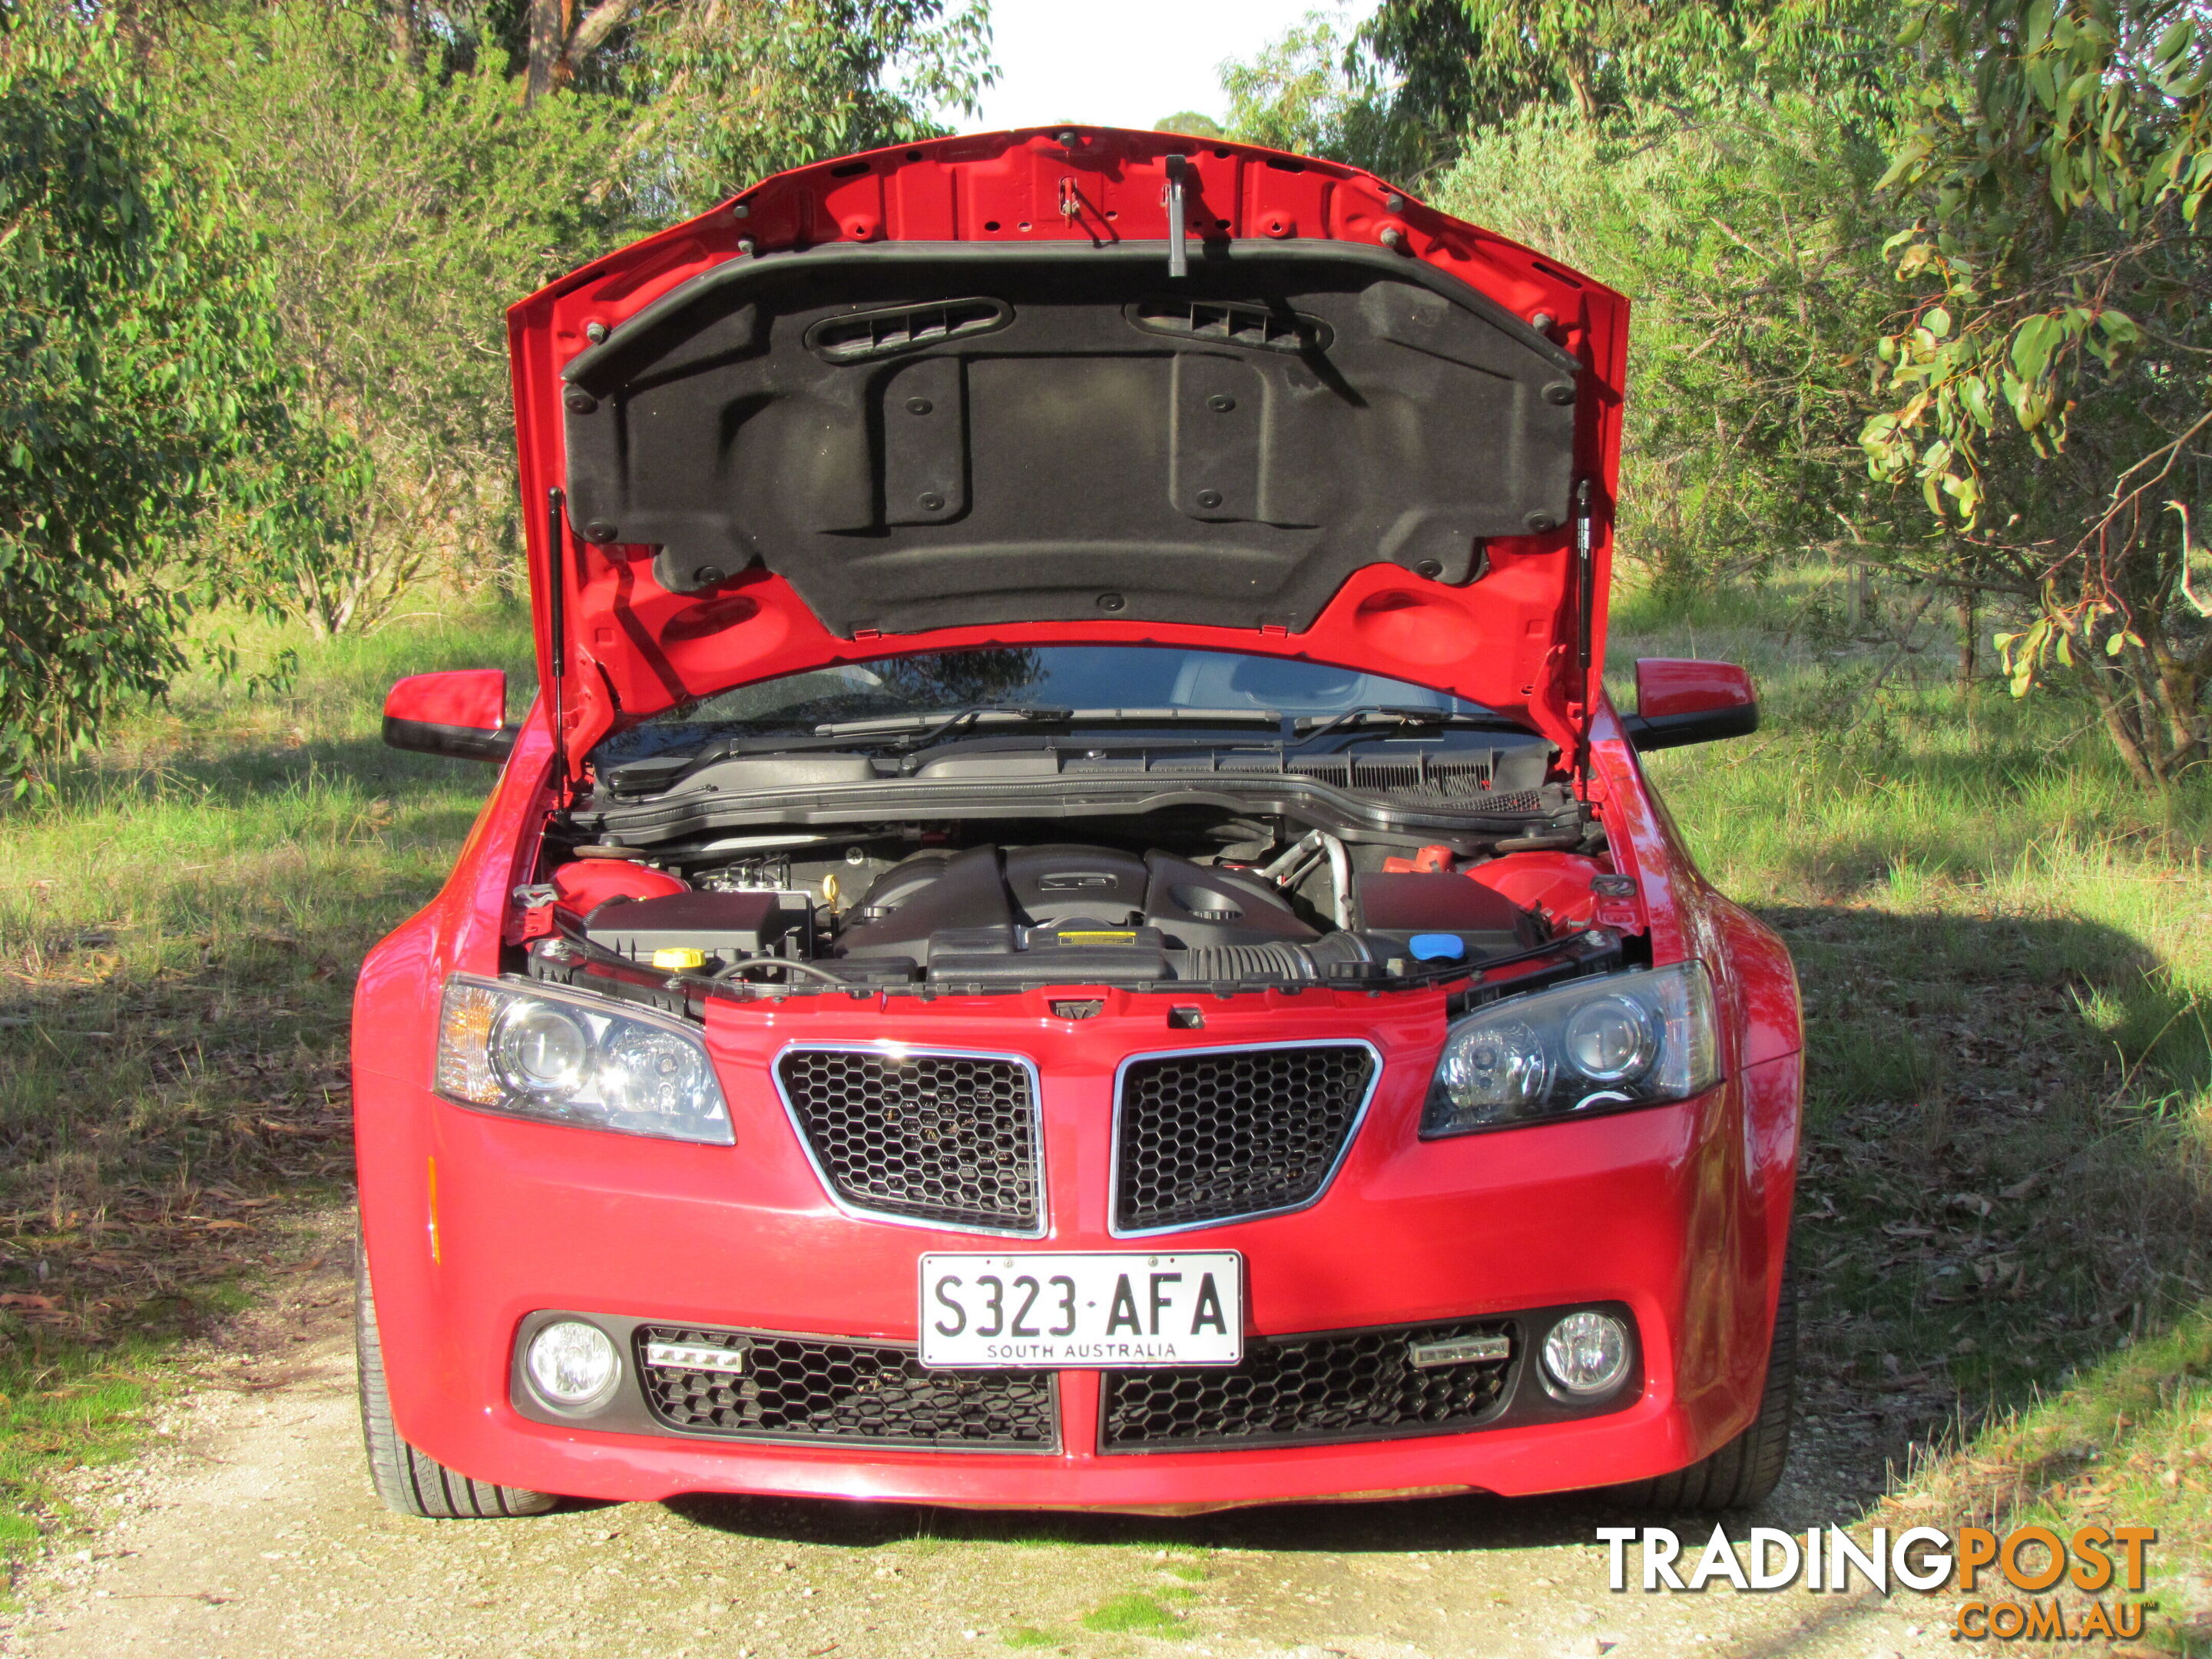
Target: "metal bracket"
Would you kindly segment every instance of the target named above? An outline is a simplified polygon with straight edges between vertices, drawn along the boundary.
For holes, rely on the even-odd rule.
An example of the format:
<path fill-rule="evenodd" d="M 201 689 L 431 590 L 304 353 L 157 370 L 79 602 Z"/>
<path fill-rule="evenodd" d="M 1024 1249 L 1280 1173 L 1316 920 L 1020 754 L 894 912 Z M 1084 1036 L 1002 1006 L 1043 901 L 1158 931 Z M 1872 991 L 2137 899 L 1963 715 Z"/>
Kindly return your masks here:
<path fill-rule="evenodd" d="M 1182 154 L 1170 154 L 1162 158 L 1167 179 L 1163 196 L 1168 223 L 1168 270 L 1171 280 L 1188 276 L 1188 266 L 1186 242 L 1187 216 L 1185 199 L 1185 180 L 1188 169 L 1188 160 Z"/>

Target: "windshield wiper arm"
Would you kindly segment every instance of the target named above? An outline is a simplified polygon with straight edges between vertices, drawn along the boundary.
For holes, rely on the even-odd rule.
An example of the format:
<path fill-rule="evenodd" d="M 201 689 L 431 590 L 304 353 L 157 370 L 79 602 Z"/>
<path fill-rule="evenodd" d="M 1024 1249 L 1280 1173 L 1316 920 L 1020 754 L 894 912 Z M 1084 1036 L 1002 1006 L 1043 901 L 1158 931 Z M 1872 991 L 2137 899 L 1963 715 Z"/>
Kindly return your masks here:
<path fill-rule="evenodd" d="M 994 718 L 1012 720 L 1024 723 L 1066 721 L 1075 711 L 1066 706 L 1005 704 L 980 704 L 954 711 L 938 711 L 821 724 L 814 726 L 815 736 L 847 738 L 910 736 L 914 744 L 925 744 L 958 729 Z"/>
<path fill-rule="evenodd" d="M 1480 720 L 1479 716 L 1440 708 L 1393 705 L 1370 705 L 1348 709 L 1319 720 L 1309 729 L 1304 720 L 1296 723 L 1300 745 L 1310 744 L 1351 724 L 1363 724 L 1370 717 L 1386 720 L 1399 726 L 1442 725 L 1458 720 Z"/>

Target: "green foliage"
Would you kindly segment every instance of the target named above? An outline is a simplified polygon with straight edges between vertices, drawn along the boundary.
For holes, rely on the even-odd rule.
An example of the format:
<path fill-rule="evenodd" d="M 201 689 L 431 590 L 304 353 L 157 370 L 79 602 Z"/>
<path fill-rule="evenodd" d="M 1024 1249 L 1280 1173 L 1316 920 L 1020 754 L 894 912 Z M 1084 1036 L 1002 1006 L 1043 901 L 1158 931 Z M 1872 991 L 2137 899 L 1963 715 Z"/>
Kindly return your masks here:
<path fill-rule="evenodd" d="M 1887 405 L 1866 422 L 1861 439 L 1875 477 L 1918 487 L 1953 573 L 2018 595 L 2034 612 L 2027 628 L 1998 636 L 2017 693 L 2053 674 L 2084 687 L 2138 780 L 2160 787 L 2212 757 L 2212 603 L 2192 588 L 2193 523 L 2212 479 L 2212 392 L 2203 365 L 2212 349 L 2212 267 L 2196 224 L 2212 186 L 2212 43 L 2196 10 L 2163 0 L 1978 0 L 1926 7 L 1906 34 L 1945 71 L 1920 94 L 1888 175 L 1919 216 L 1885 246 L 1913 297 L 1905 319 L 1880 332 L 1878 384 Z"/>
<path fill-rule="evenodd" d="M 1830 98 L 1785 94 L 1716 100 L 1687 112 L 1661 107 L 1601 123 L 1540 107 L 1471 137 L 1459 162 L 1435 187 L 1437 205 L 1568 261 L 1629 295 L 1635 304 L 1620 525 L 1625 556 L 1655 568 L 1674 586 L 1765 571 L 1778 557 L 1863 536 L 1892 513 L 1887 491 L 1869 484 L 1849 435 L 1869 409 L 1861 353 L 1888 302 L 1874 251 L 1882 150 Z"/>
<path fill-rule="evenodd" d="M 559 98 L 523 108 L 510 82 L 489 66 L 449 72 L 410 63 L 374 18 L 349 10 L 238 5 L 198 14 L 170 39 L 164 59 L 205 167 L 229 155 L 257 157 L 236 181 L 238 210 L 268 248 L 273 311 L 317 417 L 352 438 L 365 462 L 333 482 L 349 535 L 339 558 L 296 561 L 289 569 L 295 605 L 319 631 L 341 631 L 379 621 L 426 576 L 471 586 L 511 560 L 519 544 L 501 305 L 643 228 L 593 186 L 603 176 L 628 109 L 603 98 Z"/>
<path fill-rule="evenodd" d="M 1375 58 L 1357 45 L 1348 25 L 1330 13 L 1316 10 L 1249 61 L 1224 64 L 1221 82 L 1231 101 L 1228 132 L 1239 141 L 1348 162 L 1384 176 L 1411 179 L 1427 171 L 1443 152 L 1437 135 L 1422 122 L 1402 112 Z"/>
<path fill-rule="evenodd" d="M 616 83 L 641 108 L 619 150 L 623 181 L 650 216 L 675 217 L 702 210 L 769 173 L 830 155 L 914 140 L 941 131 L 927 113 L 933 107 L 971 108 L 990 77 L 988 8 L 980 0 L 948 15 L 943 0 L 730 0 L 708 6 L 665 1 L 635 8 L 633 55 Z"/>
<path fill-rule="evenodd" d="M 336 447 L 288 416 L 294 380 L 278 341 L 269 273 L 248 231 L 230 211 L 223 173 L 201 179 L 177 165 L 175 133 L 112 26 L 57 5 L 0 5 L 0 778 L 27 792 L 43 767 L 85 746 L 118 705 L 161 692 L 190 659 L 183 632 L 198 611 L 225 599 L 264 607 L 272 599 L 271 568 L 323 546 L 319 482 Z"/>
<path fill-rule="evenodd" d="M 1863 98 L 1887 82 L 1901 66 L 1887 40 L 1896 0 L 1384 0 L 1361 29 L 1361 41 L 1402 78 L 1398 112 L 1440 133 L 1457 133 L 1508 121 L 1529 108 L 1567 110 L 1586 121 L 1658 104 L 1681 106 L 1753 91 L 1794 90 Z"/>
<path fill-rule="evenodd" d="M 1212 118 L 1199 112 L 1183 111 L 1160 118 L 1153 123 L 1154 130 L 1208 138 L 1220 138 L 1227 136 L 1224 128 Z"/>

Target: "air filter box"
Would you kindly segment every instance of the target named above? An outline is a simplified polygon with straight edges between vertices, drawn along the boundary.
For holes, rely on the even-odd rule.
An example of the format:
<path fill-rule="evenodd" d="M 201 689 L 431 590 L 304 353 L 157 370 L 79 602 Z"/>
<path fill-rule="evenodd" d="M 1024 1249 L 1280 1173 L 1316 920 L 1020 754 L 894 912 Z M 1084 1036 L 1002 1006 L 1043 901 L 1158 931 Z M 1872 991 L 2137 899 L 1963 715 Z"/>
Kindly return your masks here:
<path fill-rule="evenodd" d="M 1508 952 L 1541 943 L 1547 935 L 1536 918 L 1493 890 L 1460 874 L 1361 872 L 1354 879 L 1361 924 L 1366 932 L 1385 934 L 1451 934 L 1460 938 L 1470 957 Z"/>
<path fill-rule="evenodd" d="M 805 940 L 811 910 L 811 898 L 804 892 L 758 890 L 733 892 L 690 891 L 651 898 L 609 900 L 592 911 L 586 923 L 586 936 L 595 944 L 647 963 L 656 951 L 691 949 L 726 960 L 783 953 L 786 939 Z"/>

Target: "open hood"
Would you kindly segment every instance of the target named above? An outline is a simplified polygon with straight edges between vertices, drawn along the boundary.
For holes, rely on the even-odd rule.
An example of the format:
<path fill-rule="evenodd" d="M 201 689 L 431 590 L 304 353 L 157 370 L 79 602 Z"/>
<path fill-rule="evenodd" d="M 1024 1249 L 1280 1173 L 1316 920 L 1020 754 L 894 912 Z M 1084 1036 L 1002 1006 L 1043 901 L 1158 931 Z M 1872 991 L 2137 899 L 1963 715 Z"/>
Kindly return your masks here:
<path fill-rule="evenodd" d="M 1525 720 L 1577 754 L 1597 696 L 1627 306 L 1612 292 L 1340 166 L 1159 133 L 1065 129 L 950 139 L 799 169 L 550 285 L 509 313 L 538 644 L 573 755 L 615 726 L 738 683 L 908 648 L 1136 640 L 1299 655 L 1436 684 Z"/>

